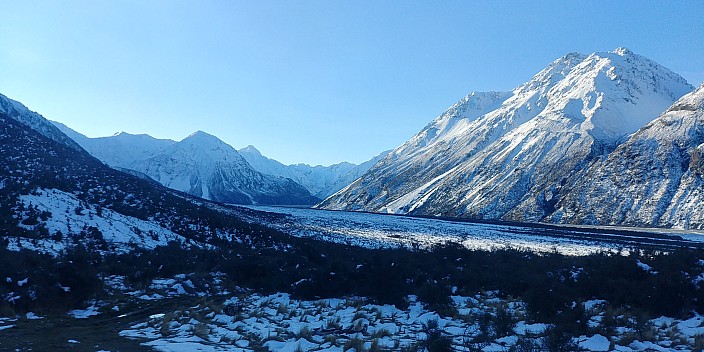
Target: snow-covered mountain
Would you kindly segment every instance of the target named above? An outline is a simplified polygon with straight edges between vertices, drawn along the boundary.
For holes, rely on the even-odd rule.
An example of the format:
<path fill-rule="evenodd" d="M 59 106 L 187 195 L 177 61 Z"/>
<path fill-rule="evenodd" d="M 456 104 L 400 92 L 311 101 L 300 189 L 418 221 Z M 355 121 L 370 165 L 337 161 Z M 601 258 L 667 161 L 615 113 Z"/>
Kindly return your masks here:
<path fill-rule="evenodd" d="M 210 149 L 228 151 L 218 156 L 227 158 L 244 171 L 237 173 L 230 172 L 230 177 L 249 177 L 251 181 L 243 181 L 235 187 L 245 190 L 254 189 L 242 192 L 253 196 L 239 197 L 237 202 L 271 204 L 267 197 L 273 196 L 276 201 L 285 201 L 285 193 L 280 197 L 275 195 L 276 192 L 291 192 L 291 199 L 282 204 L 312 204 L 336 192 L 362 175 L 389 151 L 383 153 L 359 165 L 344 162 L 328 166 L 312 166 L 305 164 L 286 165 L 264 156 L 252 145 L 236 151 L 219 140 L 212 140 L 217 146 Z M 169 177 L 155 172 L 156 164 L 165 162 L 165 154 L 171 153 L 168 149 L 181 142 L 165 139 L 158 139 L 145 134 L 131 134 L 123 132 L 107 137 L 89 138 L 58 122 L 53 122 L 61 131 L 98 159 L 117 169 L 141 176 L 148 176 L 167 186 L 196 195 L 215 200 L 222 199 L 235 199 L 233 195 L 211 198 L 209 194 L 203 192 L 204 185 L 200 184 L 189 185 L 196 169 L 186 166 L 180 168 L 188 175 L 176 175 L 174 169 Z M 290 179 L 307 189 L 316 199 L 302 195 L 299 188 L 284 179 Z M 201 180 L 208 177 L 201 173 L 193 180 Z M 262 192 L 270 195 L 263 198 L 255 195 Z M 181 152 L 180 158 L 194 158 Z M 264 175 L 258 175 L 247 169 L 253 169 Z M 210 155 L 210 163 L 216 162 Z M 254 197 L 260 200 L 245 200 Z M 243 157 L 247 165 L 241 162 Z M 203 145 L 204 151 L 209 146 Z M 199 150 L 198 145 L 192 146 Z M 215 180 L 216 184 L 223 183 Z M 200 140 L 206 142 L 207 138 Z"/>
<path fill-rule="evenodd" d="M 167 187 L 207 199 L 226 203 L 245 204 L 279 204 L 308 205 L 313 204 L 319 200 L 311 195 L 305 188 L 290 179 L 263 174 L 253 169 L 234 148 L 212 135 L 199 131 L 178 142 L 170 140 L 157 139 L 147 135 L 134 135 L 122 132 L 110 137 L 89 138 L 57 122 L 56 125 L 94 156 L 110 166 L 122 170 L 133 170 L 154 180 Z"/>
<path fill-rule="evenodd" d="M 237 151 L 253 168 L 265 174 L 273 175 L 292 179 L 307 188 L 315 197 L 323 199 L 343 188 L 358 178 L 371 168 L 374 164 L 383 158 L 389 151 L 384 152 L 373 158 L 359 165 L 346 162 L 335 164 L 328 166 L 311 166 L 307 164 L 298 164 L 286 165 L 262 155 L 254 146 L 250 145 Z"/>
<path fill-rule="evenodd" d="M 138 248 L 152 248 L 166 245 L 170 241 L 199 245 L 210 241 L 222 241 L 219 237 L 230 238 L 246 231 L 248 225 L 232 215 L 221 214 L 196 204 L 195 199 L 188 199 L 162 186 L 136 178 L 108 167 L 79 147 L 74 148 L 45 135 L 42 130 L 18 120 L 4 112 L 0 112 L 0 237 L 11 250 L 26 248 L 57 254 L 66 247 L 80 243 L 87 248 L 97 248 L 102 251 L 123 252 Z"/>
<path fill-rule="evenodd" d="M 78 247 L 96 254 L 116 254 L 168 246 L 172 248 L 224 248 L 243 256 L 259 257 L 261 249 L 291 248 L 288 236 L 258 224 L 261 217 L 270 218 L 275 215 L 262 213 L 249 209 L 218 204 L 191 196 L 111 168 L 74 143 L 65 144 L 61 140 L 71 140 L 66 136 L 47 136 L 44 132 L 50 122 L 38 114 L 29 123 L 0 110 L 0 249 L 23 253 L 25 249 L 61 256 L 69 249 Z M 189 143 L 199 144 L 198 139 L 205 139 L 211 147 L 223 143 L 203 133 L 197 133 L 179 148 L 186 153 Z M 51 281 L 46 281 L 48 287 L 61 287 L 52 297 L 64 297 L 66 292 L 76 292 L 82 289 L 80 282 L 70 291 Z M 28 267 L 26 270 L 46 278 L 50 276 Z M 29 280 L 33 291 L 41 284 Z M 71 277 L 77 276 L 76 272 L 69 271 Z"/>
<path fill-rule="evenodd" d="M 606 158 L 594 164 L 570 182 L 571 187 L 556 205 L 556 210 L 549 220 L 558 222 L 598 224 L 624 224 L 636 226 L 655 226 L 704 229 L 704 84 L 692 92 L 681 98 L 659 117 L 632 135 Z"/>
<path fill-rule="evenodd" d="M 2 113 L 6 116 L 26 125 L 45 136 L 53 140 L 77 150 L 81 150 L 81 148 L 75 141 L 68 137 L 55 126 L 38 113 L 30 110 L 25 106 L 19 102 L 9 98 L 4 95 L 0 94 L 0 113 Z"/>
<path fill-rule="evenodd" d="M 121 168 L 125 168 L 138 160 L 143 160 L 162 152 L 168 147 L 176 143 L 176 141 L 165 139 L 158 139 L 145 134 L 132 134 L 124 132 L 117 133 L 112 136 L 106 137 L 90 138 L 73 130 L 60 122 L 53 121 L 51 122 L 65 134 L 75 141 L 92 155 L 110 166 Z"/>
<path fill-rule="evenodd" d="M 525 221 L 537 221 L 552 213 L 567 180 L 610 152 L 628 135 L 646 124 L 692 88 L 683 78 L 658 64 L 623 48 L 610 52 L 599 52 L 586 56 L 576 53 L 569 54 L 556 60 L 526 83 L 509 92 L 472 93 L 446 111 L 415 136 L 391 153 L 355 182 L 322 202 L 319 207 L 330 209 L 362 210 L 395 213 L 407 213 Z"/>
<path fill-rule="evenodd" d="M 236 150 L 216 137 L 201 131 L 199 131 L 166 148 L 160 153 L 132 164 L 129 168 L 142 172 L 165 186 L 183 191 L 204 198 L 228 203 L 249 204 L 313 204 L 316 199 L 303 187 L 290 179 L 266 175 L 254 170 L 239 154 Z"/>

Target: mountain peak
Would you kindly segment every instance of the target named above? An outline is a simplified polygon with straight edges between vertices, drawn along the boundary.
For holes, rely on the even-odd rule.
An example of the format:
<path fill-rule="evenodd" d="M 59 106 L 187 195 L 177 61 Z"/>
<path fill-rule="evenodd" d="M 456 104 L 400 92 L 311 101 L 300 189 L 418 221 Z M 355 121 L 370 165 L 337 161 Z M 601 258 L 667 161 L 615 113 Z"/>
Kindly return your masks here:
<path fill-rule="evenodd" d="M 561 80 L 576 66 L 584 61 L 588 57 L 578 52 L 572 52 L 557 59 L 552 62 L 546 67 L 535 75 L 532 79 L 514 89 L 514 95 L 543 90 L 547 92 L 554 85 Z"/>
<path fill-rule="evenodd" d="M 687 110 L 690 111 L 704 110 L 704 82 L 701 85 L 690 93 L 684 96 L 671 106 L 668 110 L 668 112 Z"/>
<path fill-rule="evenodd" d="M 586 57 L 582 53 L 576 51 L 568 53 L 560 58 L 559 58 L 555 61 L 567 61 L 578 60 L 582 60 Z"/>
<path fill-rule="evenodd" d="M 632 51 L 625 47 L 619 47 L 614 50 L 611 52 L 620 56 L 630 56 L 635 54 Z"/>
<path fill-rule="evenodd" d="M 181 143 L 187 143 L 208 144 L 226 144 L 217 137 L 201 130 L 198 130 L 182 140 L 181 139 Z"/>
<path fill-rule="evenodd" d="M 217 138 L 217 137 L 201 130 L 196 130 L 198 131 L 194 132 L 187 137 L 188 138 Z"/>
<path fill-rule="evenodd" d="M 621 47 L 609 52 L 594 52 L 571 69 L 549 92 L 547 111 L 557 113 L 572 120 L 583 131 L 588 131 L 594 137 L 602 141 L 613 143 L 627 134 L 633 133 L 671 105 L 678 98 L 691 91 L 693 87 L 680 76 L 659 64 L 645 57 L 636 54 L 625 48 Z"/>
<path fill-rule="evenodd" d="M 682 77 L 655 62 L 624 48 L 618 48 L 612 52 L 596 52 L 588 55 L 570 53 L 555 60 L 525 83 L 491 104 L 474 119 L 454 119 L 447 116 L 462 117 L 468 115 L 459 108 L 470 106 L 477 94 L 469 95 L 414 136 L 346 188 L 327 198 L 319 207 L 323 208 L 512 220 L 539 221 L 550 211 L 551 200 L 567 180 L 595 159 L 610 152 L 625 137 L 642 127 L 692 89 Z"/>
<path fill-rule="evenodd" d="M 262 156 L 261 152 L 255 147 L 253 145 L 249 145 L 239 150 L 238 151 L 238 152 L 243 153 L 245 153 L 257 156 Z"/>

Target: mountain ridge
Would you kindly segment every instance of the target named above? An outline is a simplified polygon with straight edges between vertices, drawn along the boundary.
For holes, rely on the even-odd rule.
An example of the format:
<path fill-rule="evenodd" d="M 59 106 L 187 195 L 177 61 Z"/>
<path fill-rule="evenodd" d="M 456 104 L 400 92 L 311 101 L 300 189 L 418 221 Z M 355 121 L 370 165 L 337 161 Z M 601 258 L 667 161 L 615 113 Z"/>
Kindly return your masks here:
<path fill-rule="evenodd" d="M 15 100 L 9 98 L 2 94 L 0 94 L 0 113 L 4 113 L 6 117 L 11 118 L 30 127 L 45 136 L 69 147 L 78 150 L 83 150 L 77 143 L 63 133 L 55 126 L 39 114 L 31 110 L 21 103 Z"/>
<path fill-rule="evenodd" d="M 158 139 L 146 134 L 135 134 L 120 132 L 108 137 L 89 138 L 59 122 L 52 121 L 59 129 L 100 160 L 113 167 L 122 170 L 131 170 L 141 176 L 165 180 L 169 185 L 173 182 L 172 178 L 159 176 L 154 166 L 149 166 L 142 161 L 164 153 L 172 146 L 179 143 L 185 144 L 190 143 L 202 144 L 206 149 L 233 148 L 215 136 L 201 130 L 192 133 L 179 142 L 168 139 Z M 243 168 L 251 168 L 258 172 L 272 177 L 256 177 L 260 180 L 275 178 L 289 179 L 307 189 L 317 200 L 310 198 L 305 202 L 311 205 L 330 195 L 353 181 L 367 170 L 387 152 L 385 152 L 359 165 L 343 161 L 329 166 L 318 165 L 312 166 L 303 163 L 286 165 L 265 156 L 254 146 L 249 145 L 236 151 L 249 165 L 245 166 L 240 157 L 232 156 L 231 161 Z M 202 188 L 186 186 L 182 179 L 179 190 L 203 195 Z M 237 201 L 241 202 L 251 202 L 251 196 L 243 194 Z M 208 159 L 210 155 L 202 155 L 198 159 Z M 198 176 L 194 182 L 198 183 L 204 177 Z M 151 173 L 146 171 L 148 167 L 152 169 Z M 168 157 L 161 161 L 168 162 Z"/>
<path fill-rule="evenodd" d="M 561 196 L 562 188 L 569 178 L 608 154 L 631 133 L 654 118 L 692 88 L 683 78 L 658 64 L 623 48 L 609 52 L 597 52 L 590 55 L 571 53 L 554 61 L 530 80 L 512 91 L 509 96 L 497 99 L 501 106 L 478 117 L 469 116 L 428 138 L 428 126 L 397 149 L 354 183 L 320 203 L 319 208 L 447 216 L 532 222 L 544 220 Z M 429 126 L 442 124 L 452 112 L 452 107 L 433 121 Z"/>
<path fill-rule="evenodd" d="M 347 162 L 342 162 L 326 166 L 319 165 L 313 166 L 302 163 L 286 165 L 275 160 L 262 155 L 254 146 L 250 145 L 239 150 L 240 154 L 244 157 L 251 166 L 262 173 L 283 177 L 290 178 L 307 188 L 314 196 L 324 199 L 355 180 L 365 172 L 390 151 L 383 152 L 369 160 L 358 165 Z"/>
<path fill-rule="evenodd" d="M 90 153 L 113 168 L 132 170 L 141 177 L 146 176 L 165 186 L 199 197 L 220 202 L 238 204 L 269 204 L 308 205 L 316 203 L 319 199 L 310 195 L 307 190 L 292 180 L 263 174 L 253 169 L 239 154 L 235 149 L 215 136 L 202 131 L 196 131 L 178 142 L 166 139 L 158 139 L 145 134 L 136 135 L 122 132 L 109 137 L 89 138 L 60 123 L 55 124 L 70 135 Z"/>
<path fill-rule="evenodd" d="M 681 98 L 655 119 L 633 134 L 606 158 L 595 163 L 578 176 L 582 182 L 572 182 L 572 186 L 556 205 L 556 211 L 547 219 L 558 222 L 593 224 L 598 223 L 620 223 L 632 226 L 653 226 L 704 229 L 703 208 L 698 204 L 704 204 L 704 194 L 700 191 L 704 185 L 703 177 L 704 166 L 704 83 L 697 89 Z M 581 202 L 588 195 L 591 201 Z"/>

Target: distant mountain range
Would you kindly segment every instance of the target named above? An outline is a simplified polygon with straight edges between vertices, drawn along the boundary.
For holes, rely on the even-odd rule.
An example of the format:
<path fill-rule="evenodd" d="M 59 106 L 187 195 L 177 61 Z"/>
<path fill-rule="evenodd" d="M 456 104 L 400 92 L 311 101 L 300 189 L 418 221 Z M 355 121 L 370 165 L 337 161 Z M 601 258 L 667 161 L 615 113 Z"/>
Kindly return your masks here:
<path fill-rule="evenodd" d="M 266 174 L 289 178 L 304 186 L 316 197 L 323 199 L 331 195 L 346 186 L 366 172 L 377 162 L 385 156 L 390 151 L 386 151 L 371 159 L 359 165 L 346 162 L 335 164 L 328 166 L 311 166 L 307 164 L 299 164 L 285 165 L 275 160 L 263 156 L 255 147 L 250 145 L 237 151 L 255 169 Z"/>
<path fill-rule="evenodd" d="M 6 119 L 13 119 L 53 141 L 79 153 L 86 152 L 113 168 L 191 195 L 220 202 L 248 204 L 314 205 L 319 208 L 513 221 L 658 227 L 704 228 L 704 167 L 703 86 L 695 89 L 676 73 L 623 47 L 610 52 L 598 52 L 588 55 L 571 53 L 552 62 L 529 81 L 508 92 L 474 92 L 460 100 L 405 143 L 362 164 L 341 163 L 329 166 L 285 165 L 264 156 L 252 145 L 238 150 L 201 130 L 180 141 L 157 139 L 150 136 L 120 133 L 110 137 L 88 138 L 59 123 L 54 125 L 17 102 L 0 95 L 0 111 Z"/>
<path fill-rule="evenodd" d="M 123 132 L 110 137 L 91 139 L 69 129 L 65 125 L 57 124 L 62 130 L 90 153 L 108 165 L 121 169 L 133 170 L 150 178 L 165 186 L 202 198 L 226 203 L 243 204 L 265 204 L 308 205 L 316 203 L 319 199 L 312 196 L 304 187 L 289 179 L 263 174 L 252 168 L 235 149 L 214 136 L 201 131 L 196 132 L 180 141 L 162 140 L 146 135 L 131 135 Z"/>
<path fill-rule="evenodd" d="M 322 202 L 318 208 L 507 220 L 650 226 L 704 227 L 700 210 L 697 185 L 702 181 L 694 168 L 699 157 L 700 143 L 704 142 L 695 131 L 701 120 L 701 106 L 696 103 L 699 90 L 677 101 L 693 89 L 682 77 L 648 59 L 623 48 L 610 52 L 599 52 L 588 55 L 572 53 L 556 60 L 526 83 L 509 92 L 471 93 L 430 123 L 427 127 L 389 154 L 353 183 Z M 655 121 L 651 121 L 668 108 L 667 112 Z M 686 115 L 691 122 L 679 121 Z"/>
<path fill-rule="evenodd" d="M 29 249 L 58 255 L 62 251 L 77 244 L 104 253 L 128 252 L 137 248 L 151 249 L 174 242 L 186 247 L 200 247 L 225 244 L 231 248 L 271 248 L 270 234 L 265 234 L 261 227 L 243 221 L 236 208 L 226 208 L 170 189 L 149 181 L 110 168 L 88 153 L 41 116 L 4 97 L 0 96 L 0 174 L 0 238 L 2 245 L 12 250 Z"/>
<path fill-rule="evenodd" d="M 59 129 L 98 159 L 117 169 L 152 179 L 165 186 L 203 198 L 227 203 L 248 204 L 312 205 L 347 185 L 369 169 L 378 157 L 360 165 L 342 163 L 329 166 L 312 166 L 301 164 L 287 166 L 265 157 L 254 147 L 250 146 L 239 151 L 212 135 L 199 131 L 178 142 L 166 139 L 157 139 L 145 134 L 136 135 L 122 132 L 109 137 L 89 138 L 58 122 L 53 122 Z"/>

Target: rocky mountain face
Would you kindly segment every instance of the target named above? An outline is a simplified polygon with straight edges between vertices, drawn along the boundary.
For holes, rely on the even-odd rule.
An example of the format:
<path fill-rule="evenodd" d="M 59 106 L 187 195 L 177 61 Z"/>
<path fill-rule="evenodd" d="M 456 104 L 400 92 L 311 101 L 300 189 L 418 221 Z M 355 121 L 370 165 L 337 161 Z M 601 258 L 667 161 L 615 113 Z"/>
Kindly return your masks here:
<path fill-rule="evenodd" d="M 59 122 L 51 121 L 61 131 L 81 146 L 92 155 L 107 164 L 114 167 L 121 168 L 125 168 L 138 160 L 143 160 L 162 152 L 168 147 L 176 143 L 176 141 L 165 139 L 158 139 L 145 134 L 132 134 L 123 132 L 107 137 L 90 138 L 73 130 L 67 126 Z"/>
<path fill-rule="evenodd" d="M 170 140 L 157 139 L 147 135 L 134 135 L 123 132 L 110 137 L 96 138 L 88 138 L 57 122 L 58 126 L 90 153 L 112 167 L 123 170 L 133 170 L 139 175 L 145 175 L 167 187 L 206 199 L 220 202 L 238 204 L 271 204 L 304 205 L 315 204 L 319 199 L 310 195 L 306 189 L 290 179 L 263 174 L 253 169 L 234 148 L 212 135 L 199 131 L 178 142 Z"/>
<path fill-rule="evenodd" d="M 74 141 L 63 133 L 49 121 L 39 114 L 30 110 L 25 106 L 19 102 L 0 94 L 0 112 L 7 118 L 11 118 L 33 129 L 43 135 L 55 141 L 77 150 L 82 150 L 82 148 Z"/>
<path fill-rule="evenodd" d="M 328 166 L 311 166 L 307 164 L 298 164 L 286 165 L 262 155 L 255 147 L 250 145 L 237 151 L 254 169 L 265 174 L 289 178 L 295 181 L 305 187 L 315 196 L 321 199 L 326 198 L 349 184 L 361 176 L 386 155 L 388 151 L 384 152 L 377 156 L 359 165 L 346 162 L 335 164 Z"/>
<path fill-rule="evenodd" d="M 235 214 L 236 207 L 226 212 L 220 210 L 221 206 L 176 192 L 170 189 L 108 167 L 82 149 L 61 143 L 47 136 L 39 129 L 20 121 L 4 112 L 0 112 L 0 236 L 3 246 L 16 251 L 24 248 L 56 253 L 78 243 L 87 248 L 96 249 L 102 253 L 129 251 L 138 248 L 150 249 L 174 241 L 185 247 L 208 244 L 235 247 L 241 245 L 250 249 L 256 242 L 263 247 L 271 246 L 261 227 L 247 223 Z"/>
<path fill-rule="evenodd" d="M 173 166 L 166 176 L 156 169 L 163 169 L 159 164 L 177 160 L 165 155 L 173 152 L 187 144 L 166 139 L 158 139 L 145 134 L 132 134 L 121 132 L 109 137 L 89 138 L 58 122 L 53 122 L 60 130 L 100 160 L 113 167 L 122 171 L 152 178 L 157 178 L 160 183 L 176 189 L 213 200 L 225 199 L 229 202 L 243 203 L 311 205 L 329 196 L 352 182 L 363 174 L 388 152 L 383 153 L 359 165 L 344 162 L 328 166 L 312 166 L 305 164 L 286 165 L 262 155 L 254 146 L 249 146 L 236 151 L 218 139 L 213 150 L 228 150 L 218 155 L 234 163 L 233 167 L 241 170 L 236 172 L 232 168 L 228 168 L 229 177 L 238 177 L 241 182 L 227 187 L 240 189 L 237 195 L 224 189 L 222 185 L 235 182 L 223 179 L 212 181 L 217 193 L 211 196 L 208 184 L 199 181 L 209 177 L 202 174 L 192 177 L 197 172 L 194 160 L 189 161 L 190 166 Z M 211 164 L 217 162 L 224 166 L 224 160 L 217 161 L 213 159 L 206 163 L 200 162 L 200 166 L 213 169 Z M 304 187 L 312 196 L 306 196 L 297 186 L 286 179 Z M 183 153 L 177 152 L 184 161 L 193 157 Z M 187 174 L 177 175 L 176 167 Z M 197 149 L 199 145 L 190 145 Z M 247 165 L 241 162 L 243 157 Z M 191 178 L 195 182 L 191 186 Z M 174 146 L 179 143 L 181 147 Z"/>
<path fill-rule="evenodd" d="M 507 93 L 472 93 L 453 106 L 407 142 L 392 152 L 358 180 L 321 203 L 321 208 L 527 221 L 540 221 L 554 213 L 556 204 L 564 197 L 566 188 L 575 176 L 609 154 L 630 134 L 646 124 L 692 88 L 683 78 L 658 64 L 622 48 L 610 52 L 599 52 L 586 56 L 574 52 L 556 60 L 526 83 Z"/>
<path fill-rule="evenodd" d="M 681 98 L 660 116 L 632 135 L 606 158 L 598 161 L 570 181 L 570 187 L 556 205 L 556 210 L 546 220 L 557 222 L 594 224 L 622 224 L 634 226 L 648 226 L 690 228 L 704 229 L 704 84 L 694 91 Z"/>
<path fill-rule="evenodd" d="M 202 198 L 228 203 L 245 204 L 314 204 L 318 198 L 312 197 L 305 188 L 290 179 L 266 175 L 254 170 L 239 154 L 236 150 L 216 137 L 199 131 L 164 149 L 164 151 L 149 158 L 134 163 L 130 168 L 142 172 L 165 186 L 183 191 Z"/>

